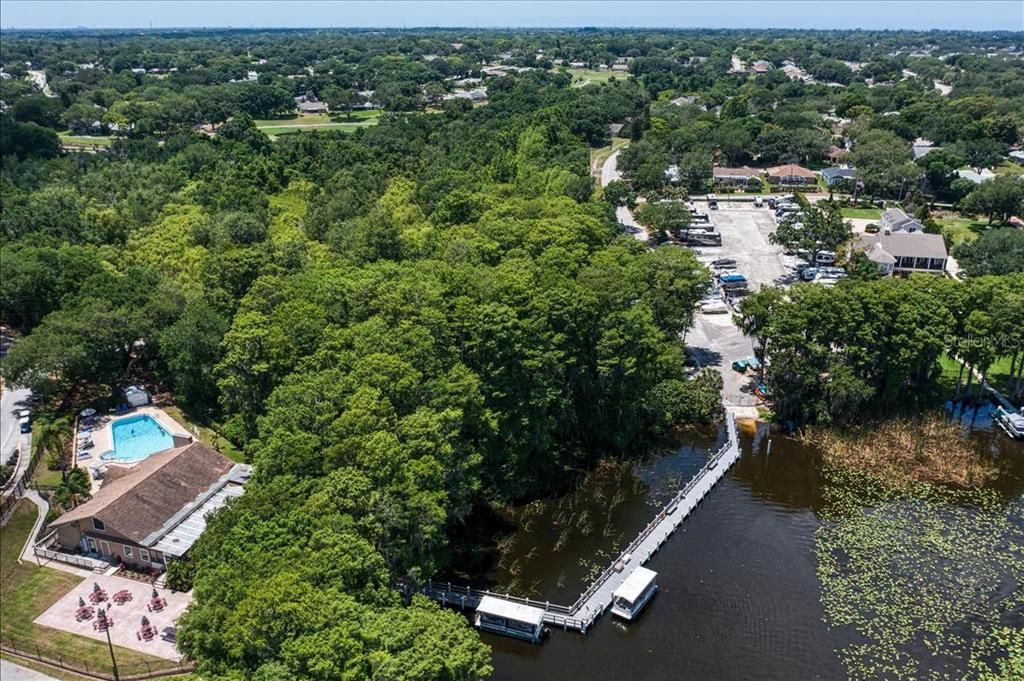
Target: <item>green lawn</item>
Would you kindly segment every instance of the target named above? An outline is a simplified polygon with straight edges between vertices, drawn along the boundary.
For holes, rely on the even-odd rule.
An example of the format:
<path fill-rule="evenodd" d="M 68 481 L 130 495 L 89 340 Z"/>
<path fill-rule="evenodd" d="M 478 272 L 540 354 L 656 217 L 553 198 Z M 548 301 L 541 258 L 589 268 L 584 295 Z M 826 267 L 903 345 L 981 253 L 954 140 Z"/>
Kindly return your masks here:
<path fill-rule="evenodd" d="M 1005 356 L 999 358 L 988 370 L 987 379 L 990 384 L 1005 395 L 1010 391 L 1010 378 L 1011 356 Z M 939 381 L 951 396 L 955 389 L 957 378 L 960 372 L 960 362 L 944 353 L 940 358 L 940 364 L 942 371 Z M 965 368 L 961 382 L 966 385 L 967 377 L 967 371 Z M 972 385 L 976 386 L 978 382 L 976 378 L 972 380 Z M 972 387 L 973 392 L 977 389 Z"/>
<path fill-rule="evenodd" d="M 986 221 L 956 216 L 935 217 L 942 228 L 943 232 L 949 236 L 954 246 L 964 242 L 974 240 L 978 235 L 986 230 L 988 226 Z"/>
<path fill-rule="evenodd" d="M 107 646 L 102 642 L 33 624 L 33 620 L 68 592 L 83 581 L 81 577 L 54 569 L 39 566 L 32 562 L 18 563 L 18 558 L 37 516 L 36 506 L 23 499 L 17 506 L 8 524 L 0 529 L 0 610 L 4 614 L 0 621 L 0 638 L 6 644 L 33 651 L 37 645 L 41 655 L 57 660 L 62 657 L 69 664 L 81 665 L 85 664 L 109 674 L 110 660 Z M 169 667 L 168 661 L 116 646 L 115 653 L 121 673 L 126 675 L 143 671 L 147 662 L 155 669 Z"/>
<path fill-rule="evenodd" d="M 1005 160 L 1002 164 L 993 168 L 993 172 L 998 175 L 1004 174 L 1017 175 L 1024 175 L 1024 166 L 1018 164 L 1009 160 Z"/>
<path fill-rule="evenodd" d="M 180 423 L 184 424 L 189 432 L 197 435 L 202 442 L 232 460 L 240 463 L 245 461 L 243 452 L 216 431 L 216 424 L 202 425 L 196 420 L 187 415 L 179 408 L 175 406 L 162 407 L 167 414 Z"/>
<path fill-rule="evenodd" d="M 987 378 L 991 385 L 1001 392 L 1006 395 L 1010 392 L 1011 382 L 1010 372 L 1011 364 L 1011 356 L 1006 356 L 998 359 L 990 368 L 988 372 Z"/>
<path fill-rule="evenodd" d="M 61 132 L 59 137 L 62 144 L 72 145 L 95 146 L 99 146 L 104 147 L 109 146 L 113 143 L 114 138 L 110 136 L 78 136 L 74 135 L 69 132 Z"/>
<path fill-rule="evenodd" d="M 271 137 L 306 130 L 342 130 L 351 131 L 361 127 L 365 127 L 379 123 L 381 109 L 353 111 L 351 118 L 343 114 L 336 115 L 330 114 L 295 114 L 275 119 L 260 119 L 255 121 L 257 128 Z"/>
<path fill-rule="evenodd" d="M 618 78 L 626 81 L 630 75 L 628 72 L 618 72 L 609 70 L 605 71 L 588 69 L 567 68 L 563 69 L 573 77 L 573 86 L 580 87 L 593 83 L 602 83 L 607 82 L 613 78 Z"/>
<path fill-rule="evenodd" d="M 870 219 L 875 220 L 880 219 L 882 210 L 878 208 L 856 207 L 842 207 L 840 210 L 842 217 L 854 219 Z"/>

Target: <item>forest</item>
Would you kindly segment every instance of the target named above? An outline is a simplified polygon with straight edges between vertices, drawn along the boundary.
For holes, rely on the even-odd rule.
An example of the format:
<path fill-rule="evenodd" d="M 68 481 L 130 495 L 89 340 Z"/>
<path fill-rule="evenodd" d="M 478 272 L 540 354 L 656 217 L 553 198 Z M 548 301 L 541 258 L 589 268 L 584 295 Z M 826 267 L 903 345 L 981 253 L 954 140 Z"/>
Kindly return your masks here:
<path fill-rule="evenodd" d="M 182 410 L 240 448 L 256 472 L 244 495 L 214 517 L 187 562 L 176 562 L 172 580 L 195 591 L 177 638 L 204 678 L 286 681 L 370 678 L 469 681 L 490 674 L 490 653 L 462 616 L 403 590 L 450 566 L 452 537 L 482 509 L 553 494 L 605 456 L 632 457 L 677 426 L 714 421 L 721 414 L 720 381 L 714 373 L 686 379 L 684 335 L 712 278 L 690 249 L 649 247 L 620 232 L 614 208 L 647 191 L 654 197 L 703 187 L 714 163 L 819 162 L 838 137 L 828 116 L 849 117 L 869 192 L 890 198 L 906 180 L 928 177 L 938 198 L 959 200 L 953 169 L 1002 159 L 1024 129 L 1024 78 L 1019 63 L 977 54 L 1018 44 L 1021 35 L 940 33 L 688 32 L 251 31 L 139 33 L 4 33 L 0 117 L 0 321 L 21 335 L 0 366 L 5 381 L 32 389 L 52 414 L 66 414 L 137 381 L 171 394 Z M 1020 339 L 1024 252 L 1009 231 L 964 245 L 971 285 L 950 281 L 857 281 L 831 290 L 796 286 L 789 298 L 772 289 L 751 296 L 740 311 L 746 329 L 772 348 L 771 385 L 780 418 L 809 423 L 899 404 L 907 385 L 925 384 L 950 342 L 984 327 Z M 383 111 L 379 124 L 350 132 L 326 130 L 267 137 L 255 121 L 291 114 L 295 97 L 310 94 L 343 106 L 359 97 Z M 620 160 L 627 180 L 601 193 L 591 175 L 591 150 L 609 145 L 614 123 L 633 141 Z M 782 74 L 729 74 L 731 55 L 748 59 L 795 60 L 818 78 L 850 87 L 793 82 Z M 442 99 L 457 78 L 476 78 L 495 59 L 525 69 L 487 79 L 487 104 Z M 582 87 L 553 60 L 595 67 L 622 59 L 629 71 Z M 1022 200 L 1013 184 L 1009 197 L 975 197 L 975 212 L 1004 223 Z M 67 151 L 60 136 L 84 130 L 111 136 L 110 148 L 92 154 Z M 913 162 L 910 141 L 921 135 L 946 146 L 945 155 Z M 903 68 L 954 83 L 956 97 L 940 97 L 926 80 L 899 80 Z M 845 61 L 860 61 L 883 88 L 857 83 Z M 664 173 L 670 162 L 680 165 L 682 190 L 668 188 Z M 31 85 L 29 71 L 45 73 L 49 93 Z M 984 373 L 992 357 L 965 358 Z M 998 302 L 1015 295 L 1012 319 Z"/>

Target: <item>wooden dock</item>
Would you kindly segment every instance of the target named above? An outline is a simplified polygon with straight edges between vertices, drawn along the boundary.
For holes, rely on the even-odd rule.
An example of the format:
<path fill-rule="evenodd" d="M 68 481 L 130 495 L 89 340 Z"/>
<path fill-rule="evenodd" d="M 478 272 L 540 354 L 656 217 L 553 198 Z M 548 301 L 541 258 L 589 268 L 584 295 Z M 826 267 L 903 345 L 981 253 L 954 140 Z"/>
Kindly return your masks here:
<path fill-rule="evenodd" d="M 734 414 L 730 411 L 726 415 L 728 440 L 653 519 L 639 534 L 588 587 L 572 606 L 567 606 L 458 585 L 431 581 L 422 589 L 423 593 L 446 605 L 475 609 L 485 595 L 543 609 L 545 623 L 566 630 L 571 629 L 584 633 L 611 604 L 614 591 L 621 585 L 637 566 L 645 564 L 668 539 L 740 457 L 740 451 Z"/>

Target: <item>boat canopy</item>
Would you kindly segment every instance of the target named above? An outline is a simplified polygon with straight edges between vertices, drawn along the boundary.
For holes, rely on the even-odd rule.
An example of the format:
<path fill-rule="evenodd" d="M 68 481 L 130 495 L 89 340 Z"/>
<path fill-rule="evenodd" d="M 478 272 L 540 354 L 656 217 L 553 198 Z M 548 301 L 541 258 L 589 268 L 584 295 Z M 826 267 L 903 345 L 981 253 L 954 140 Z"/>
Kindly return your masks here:
<path fill-rule="evenodd" d="M 490 596 L 483 596 L 475 612 L 495 618 L 502 618 L 532 625 L 538 627 L 543 624 L 544 610 L 540 608 L 525 605 Z"/>
<path fill-rule="evenodd" d="M 632 604 L 636 602 L 645 591 L 653 584 L 657 577 L 657 573 L 639 565 L 613 593 L 613 599 L 620 599 Z"/>

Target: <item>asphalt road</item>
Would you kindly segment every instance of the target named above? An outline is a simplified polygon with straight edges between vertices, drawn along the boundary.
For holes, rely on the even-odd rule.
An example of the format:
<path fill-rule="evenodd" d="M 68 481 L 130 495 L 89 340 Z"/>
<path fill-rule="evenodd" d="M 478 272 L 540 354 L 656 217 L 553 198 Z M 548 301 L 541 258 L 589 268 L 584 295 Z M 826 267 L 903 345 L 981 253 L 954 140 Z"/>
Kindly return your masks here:
<path fill-rule="evenodd" d="M 0 460 L 5 462 L 13 450 L 21 445 L 24 437 L 19 431 L 18 421 L 16 413 L 20 409 L 29 407 L 28 399 L 31 395 L 30 391 L 26 389 L 9 390 L 5 388 L 0 399 Z M 27 465 L 27 457 L 24 457 L 24 465 Z M 23 468 L 21 461 L 18 468 Z"/>
<path fill-rule="evenodd" d="M 646 242 L 649 238 L 646 229 L 638 223 L 637 223 L 628 207 L 617 207 L 616 213 L 616 217 L 625 230 L 639 240 Z M 621 174 L 617 169 L 617 162 L 620 151 L 615 151 L 608 158 L 603 165 L 601 175 L 601 187 L 607 186 L 611 181 L 621 179 Z"/>
<path fill-rule="evenodd" d="M 5 681 L 57 681 L 54 677 L 26 668 L 4 659 L 0 661 L 0 677 Z"/>

